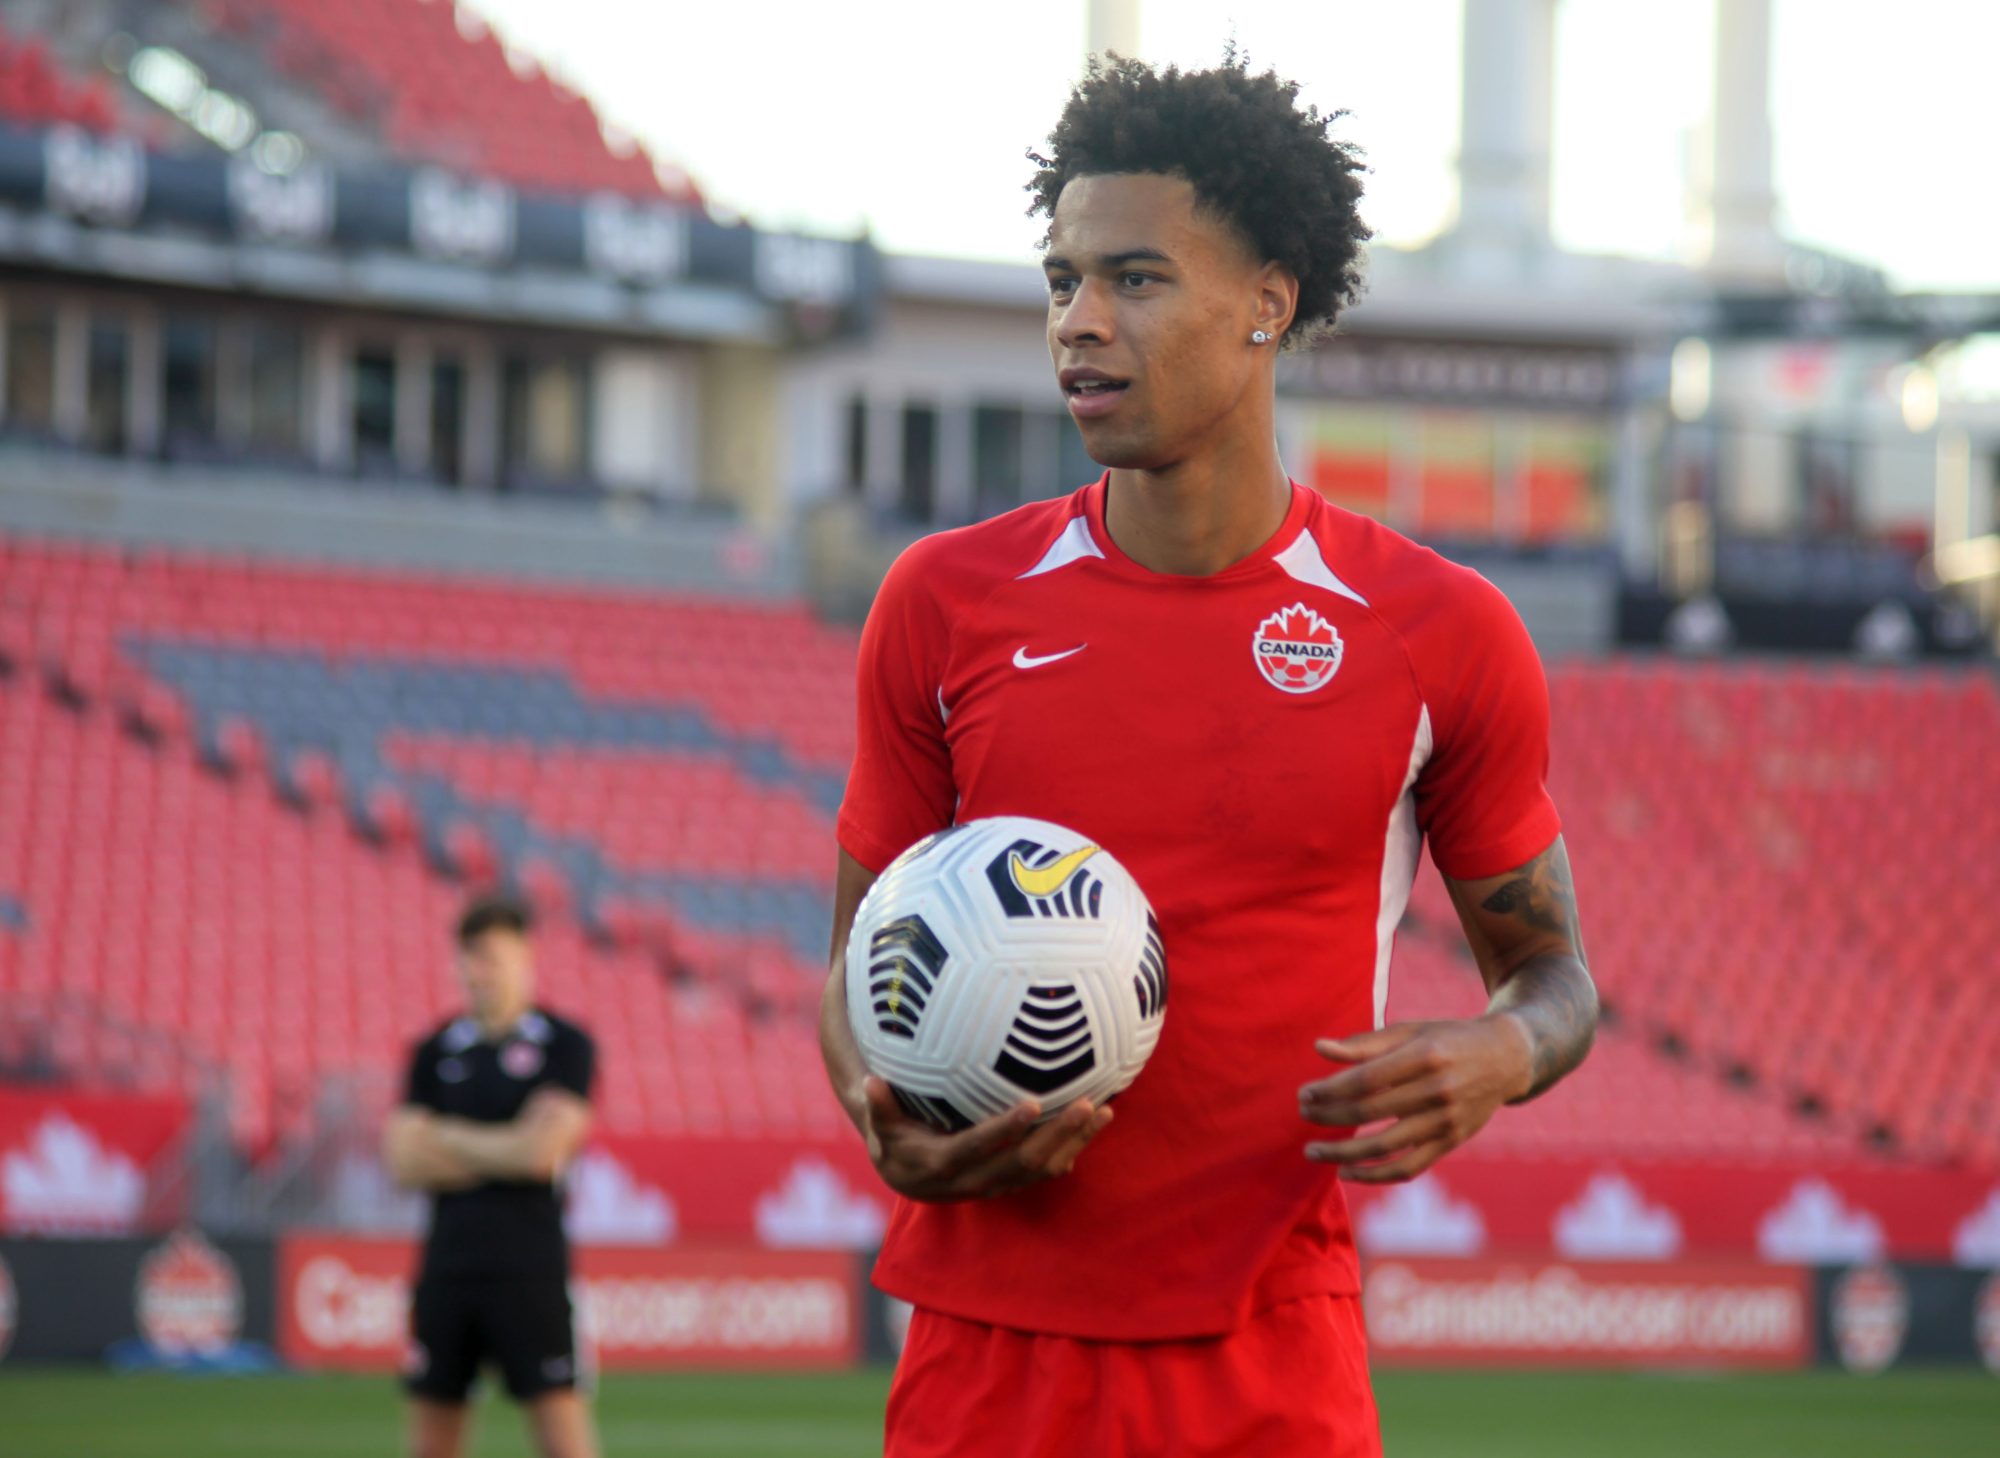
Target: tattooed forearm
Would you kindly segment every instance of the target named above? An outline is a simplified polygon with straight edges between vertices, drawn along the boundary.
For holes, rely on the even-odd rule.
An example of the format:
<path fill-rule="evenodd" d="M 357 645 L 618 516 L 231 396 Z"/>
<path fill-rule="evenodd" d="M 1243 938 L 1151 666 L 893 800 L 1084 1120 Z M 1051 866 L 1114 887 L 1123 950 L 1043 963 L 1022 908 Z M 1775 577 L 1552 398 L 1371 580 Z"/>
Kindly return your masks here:
<path fill-rule="evenodd" d="M 1476 881 L 1447 881 L 1490 996 L 1490 1013 L 1508 1015 L 1527 1035 L 1531 1049 L 1531 1085 L 1522 1098 L 1534 1098 L 1580 1064 L 1591 1046 L 1597 1018 L 1597 996 L 1586 963 L 1569 863 L 1563 841 L 1558 837 L 1539 857 L 1502 876 Z"/>
<path fill-rule="evenodd" d="M 1509 974 L 1490 998 L 1489 1013 L 1511 1015 L 1528 1033 L 1531 1048 L 1532 1078 L 1530 1088 L 1516 1103 L 1537 1096 L 1581 1064 L 1593 1043 L 1599 1007 L 1593 982 L 1580 957 L 1565 951 L 1550 951 L 1531 958 Z"/>
<path fill-rule="evenodd" d="M 1559 840 L 1545 853 L 1527 864 L 1481 901 L 1481 909 L 1499 916 L 1516 918 L 1535 930 L 1574 938 L 1576 922 L 1574 892 L 1566 851 Z"/>
<path fill-rule="evenodd" d="M 1486 1005 L 1487 1012 L 1507 1012 L 1528 1031 L 1528 1041 L 1534 1060 L 1534 1080 L 1517 1103 L 1535 1097 L 1578 1066 L 1598 1033 L 1598 992 L 1583 964 L 1566 952 L 1546 952 L 1517 967 Z"/>

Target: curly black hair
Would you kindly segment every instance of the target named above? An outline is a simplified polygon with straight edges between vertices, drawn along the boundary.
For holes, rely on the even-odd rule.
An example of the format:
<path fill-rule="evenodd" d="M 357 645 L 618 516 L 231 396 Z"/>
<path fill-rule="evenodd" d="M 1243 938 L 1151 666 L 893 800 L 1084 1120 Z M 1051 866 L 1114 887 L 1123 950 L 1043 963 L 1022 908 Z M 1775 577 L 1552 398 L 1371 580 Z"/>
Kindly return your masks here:
<path fill-rule="evenodd" d="M 1085 175 L 1154 173 L 1185 178 L 1204 209 L 1235 226 L 1264 259 L 1285 265 L 1300 282 L 1296 314 L 1283 343 L 1307 345 L 1330 331 L 1341 308 L 1353 302 L 1361 290 L 1361 247 L 1372 235 L 1358 214 L 1364 168 L 1359 148 L 1329 136 L 1343 110 L 1323 115 L 1312 105 L 1298 105 L 1298 85 L 1269 70 L 1254 74 L 1232 44 L 1219 67 L 1206 70 L 1156 69 L 1132 58 L 1092 58 L 1049 138 L 1050 154 L 1027 153 L 1038 169 L 1026 189 L 1034 195 L 1028 212 L 1053 216 L 1061 191 L 1072 178 Z"/>

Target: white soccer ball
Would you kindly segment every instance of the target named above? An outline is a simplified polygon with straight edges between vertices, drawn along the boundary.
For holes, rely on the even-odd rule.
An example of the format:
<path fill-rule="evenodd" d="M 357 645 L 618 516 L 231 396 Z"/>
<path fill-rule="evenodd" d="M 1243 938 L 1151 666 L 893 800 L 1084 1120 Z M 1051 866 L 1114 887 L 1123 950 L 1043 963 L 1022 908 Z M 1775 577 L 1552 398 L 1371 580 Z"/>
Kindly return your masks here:
<path fill-rule="evenodd" d="M 951 827 L 912 845 L 884 870 L 858 908 L 846 949 L 845 984 L 850 1022 L 868 1070 L 887 1081 L 906 1110 L 939 1128 L 960 1129 L 1032 1097 L 1047 1119 L 1077 1097 L 1101 1104 L 1133 1082 L 1157 1044 L 1167 1000 L 1167 964 L 1156 918 L 1134 878 L 1107 852 L 1074 830 L 1026 817 L 994 817 Z"/>

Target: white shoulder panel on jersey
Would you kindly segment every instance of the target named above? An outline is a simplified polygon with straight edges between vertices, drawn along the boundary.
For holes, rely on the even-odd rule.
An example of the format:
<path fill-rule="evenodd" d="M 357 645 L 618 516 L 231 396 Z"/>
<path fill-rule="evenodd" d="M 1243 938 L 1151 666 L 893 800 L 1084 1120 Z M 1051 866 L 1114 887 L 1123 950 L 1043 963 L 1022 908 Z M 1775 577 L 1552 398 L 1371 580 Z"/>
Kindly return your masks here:
<path fill-rule="evenodd" d="M 1421 855 L 1423 836 L 1415 815 L 1414 786 L 1434 748 L 1433 731 L 1427 705 L 1421 705 L 1402 788 L 1387 825 L 1378 903 L 1377 950 L 1373 983 L 1374 1026 L 1385 1026 L 1394 935 L 1408 906 Z"/>
<path fill-rule="evenodd" d="M 1090 557 L 1101 558 L 1105 555 L 1092 536 L 1085 516 L 1079 515 L 1072 518 L 1067 526 L 1035 565 L 1016 579 L 1022 580 L 1049 572 L 1075 561 Z"/>
<path fill-rule="evenodd" d="M 1366 599 L 1332 572 L 1325 562 L 1317 542 L 1310 531 L 1303 531 L 1290 546 L 1274 556 L 1273 561 L 1295 580 L 1327 590 L 1350 599 L 1365 607 L 1369 606 Z"/>

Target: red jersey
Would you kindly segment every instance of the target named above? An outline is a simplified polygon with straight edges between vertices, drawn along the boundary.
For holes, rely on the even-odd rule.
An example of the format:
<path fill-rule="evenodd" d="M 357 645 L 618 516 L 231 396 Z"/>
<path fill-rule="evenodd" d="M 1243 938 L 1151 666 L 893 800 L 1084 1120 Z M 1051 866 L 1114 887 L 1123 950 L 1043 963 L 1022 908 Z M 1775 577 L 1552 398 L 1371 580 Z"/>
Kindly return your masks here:
<path fill-rule="evenodd" d="M 1490 877 L 1527 862 L 1553 842 L 1560 825 L 1545 788 L 1549 702 L 1539 659 L 1512 605 L 1485 579 L 1297 485 L 1280 530 L 1249 558 L 1207 578 L 1157 574 L 1126 558 L 1103 527 L 1108 476 L 1074 494 L 917 542 L 890 570 L 861 637 L 857 753 L 837 827 L 841 846 L 877 872 L 917 838 L 956 822 L 997 815 L 1039 816 L 1087 834 L 1132 871 L 1160 918 L 1173 988 L 1157 1051 L 1071 1174 L 1004 1197 L 949 1205 L 898 1201 L 875 1274 L 882 1289 L 921 1306 L 988 1324 L 1104 1340 L 1174 1339 L 1235 1331 L 1252 1312 L 1301 1294 L 1358 1290 L 1354 1245 L 1336 1172 L 1303 1156 L 1307 1141 L 1338 1136 L 1299 1117 L 1297 1088 L 1332 1071 L 1312 1043 L 1381 1025 L 1391 949 L 1426 835 L 1440 870 L 1456 878 Z"/>

